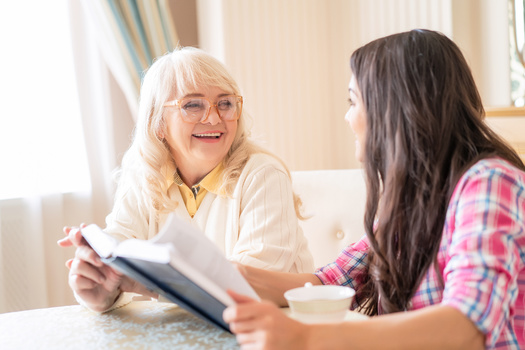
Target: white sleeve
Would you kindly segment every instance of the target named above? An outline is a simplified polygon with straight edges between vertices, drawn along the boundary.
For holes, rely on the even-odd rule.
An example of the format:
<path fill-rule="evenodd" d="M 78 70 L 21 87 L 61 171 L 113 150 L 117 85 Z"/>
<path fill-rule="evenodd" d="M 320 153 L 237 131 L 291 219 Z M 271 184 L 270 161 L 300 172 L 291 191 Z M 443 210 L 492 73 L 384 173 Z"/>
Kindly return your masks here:
<path fill-rule="evenodd" d="M 106 313 L 124 306 L 128 304 L 132 301 L 133 301 L 133 297 L 138 294 L 132 293 L 121 293 L 115 302 L 109 307 L 105 310 L 98 313 Z M 91 310 L 84 301 L 84 300 L 80 298 L 77 294 L 78 293 L 74 293 L 74 296 L 78 303 L 83 306 L 90 310 Z"/>
<path fill-rule="evenodd" d="M 114 205 L 112 211 L 106 218 L 106 225 L 105 232 L 121 240 L 132 238 L 142 239 L 146 240 L 150 231 L 149 224 L 151 214 L 151 210 L 143 207 L 141 197 L 141 192 L 139 188 L 132 188 L 134 187 L 125 185 L 118 189 L 115 198 Z M 152 224 L 155 225 L 154 221 Z"/>
<path fill-rule="evenodd" d="M 307 247 L 306 239 L 299 225 L 294 205 L 292 186 L 291 180 L 285 171 L 270 163 L 257 169 L 247 176 L 243 183 L 239 224 L 239 236 L 230 259 L 240 263 L 261 268 L 289 272 L 313 272 L 313 259 Z"/>

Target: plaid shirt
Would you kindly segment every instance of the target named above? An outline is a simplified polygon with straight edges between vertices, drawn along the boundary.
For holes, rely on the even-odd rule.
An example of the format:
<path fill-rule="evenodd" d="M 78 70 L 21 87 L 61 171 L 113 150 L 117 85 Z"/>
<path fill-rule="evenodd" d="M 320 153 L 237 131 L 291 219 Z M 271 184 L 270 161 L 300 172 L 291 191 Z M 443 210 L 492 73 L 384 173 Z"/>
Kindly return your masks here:
<path fill-rule="evenodd" d="M 439 303 L 456 308 L 468 317 L 486 336 L 486 349 L 525 349 L 525 174 L 501 159 L 485 159 L 472 166 L 462 177 L 456 187 L 449 204 L 437 261 L 445 288 L 441 287 L 434 266 L 430 268 L 411 301 L 411 309 L 415 310 Z M 316 274 L 324 284 L 348 285 L 358 291 L 367 272 L 367 253 L 370 245 L 365 235 L 361 240 L 343 250 L 336 261 L 317 270 Z"/>

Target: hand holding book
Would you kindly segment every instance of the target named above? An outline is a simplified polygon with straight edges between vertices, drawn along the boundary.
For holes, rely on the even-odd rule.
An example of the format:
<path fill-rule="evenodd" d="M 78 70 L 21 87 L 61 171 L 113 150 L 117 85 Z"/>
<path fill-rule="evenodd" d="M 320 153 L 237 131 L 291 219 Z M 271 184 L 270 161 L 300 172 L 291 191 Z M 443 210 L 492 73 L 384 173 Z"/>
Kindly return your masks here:
<path fill-rule="evenodd" d="M 149 241 L 130 239 L 121 242 L 106 234 L 95 225 L 89 225 L 82 229 L 82 235 L 104 263 L 145 286 L 152 291 L 222 328 L 229 330 L 228 325 L 222 320 L 222 312 L 226 307 L 235 303 L 226 290 L 231 289 L 259 300 L 255 292 L 237 269 L 224 256 L 220 250 L 197 229 L 172 214 L 168 218 L 165 225 L 156 237 Z"/>
<path fill-rule="evenodd" d="M 122 290 L 133 288 L 130 282 L 131 280 L 109 266 L 103 263 L 97 254 L 84 239 L 80 230 L 86 226 L 82 224 L 81 228 L 75 227 L 65 227 L 64 230 L 66 237 L 57 242 L 60 247 L 76 247 L 75 258 L 67 260 L 66 265 L 70 270 L 69 277 L 69 284 L 76 296 L 80 298 L 86 306 L 95 311 L 101 312 L 107 310 L 119 296 Z"/>

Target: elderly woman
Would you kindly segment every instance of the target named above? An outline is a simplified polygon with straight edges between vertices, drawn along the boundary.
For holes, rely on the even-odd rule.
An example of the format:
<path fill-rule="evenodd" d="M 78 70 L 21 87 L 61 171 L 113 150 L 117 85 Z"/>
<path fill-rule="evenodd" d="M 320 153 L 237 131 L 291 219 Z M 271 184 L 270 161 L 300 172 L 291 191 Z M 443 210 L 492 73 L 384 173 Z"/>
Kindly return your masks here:
<path fill-rule="evenodd" d="M 113 211 L 106 218 L 107 226 L 105 231 L 121 239 L 130 238 L 149 239 L 155 236 L 171 211 L 196 226 L 223 251 L 227 258 L 244 265 L 284 272 L 313 272 L 313 260 L 298 222 L 300 200 L 293 194 L 289 171 L 280 160 L 251 142 L 246 126 L 246 115 L 243 111 L 243 99 L 236 83 L 221 62 L 201 50 L 187 47 L 178 49 L 156 60 L 146 73 L 142 84 L 139 114 L 133 142 L 123 159 Z M 102 263 L 95 253 L 83 242 L 78 228 L 64 228 L 67 237 L 59 241 L 59 246 L 77 246 L 75 258 L 68 261 L 70 285 L 79 301 L 94 310 L 102 311 L 130 302 L 125 292 L 136 292 L 152 296 L 150 292 Z"/>

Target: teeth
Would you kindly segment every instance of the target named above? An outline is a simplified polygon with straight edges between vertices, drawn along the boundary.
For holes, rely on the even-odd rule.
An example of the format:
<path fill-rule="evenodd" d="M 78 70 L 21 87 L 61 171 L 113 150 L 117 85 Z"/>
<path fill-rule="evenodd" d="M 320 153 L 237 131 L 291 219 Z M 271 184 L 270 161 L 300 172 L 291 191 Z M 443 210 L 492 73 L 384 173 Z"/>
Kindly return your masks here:
<path fill-rule="evenodd" d="M 194 134 L 194 136 L 199 137 L 220 137 L 221 135 L 221 133 L 206 133 L 204 134 Z"/>

